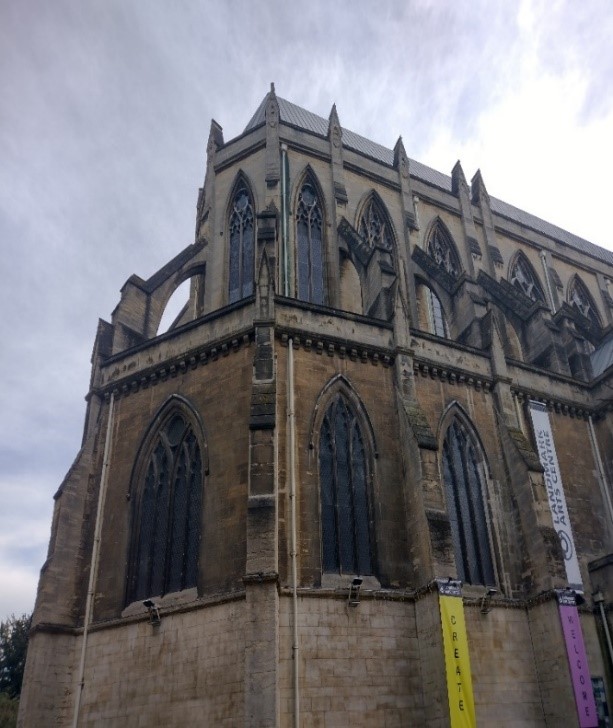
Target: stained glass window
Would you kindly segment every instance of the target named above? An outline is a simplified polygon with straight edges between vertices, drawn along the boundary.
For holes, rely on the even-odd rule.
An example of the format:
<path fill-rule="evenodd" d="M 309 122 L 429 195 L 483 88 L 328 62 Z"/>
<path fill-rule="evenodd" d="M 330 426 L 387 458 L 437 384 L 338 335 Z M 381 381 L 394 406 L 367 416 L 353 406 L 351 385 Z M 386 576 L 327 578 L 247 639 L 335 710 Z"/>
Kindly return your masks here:
<path fill-rule="evenodd" d="M 371 532 L 368 499 L 366 453 L 360 427 L 355 414 L 344 397 L 339 394 L 329 406 L 323 421 L 320 437 L 319 466 L 320 478 L 323 567 L 324 573 L 332 573 L 368 575 L 373 573 L 371 549 Z"/>
<path fill-rule="evenodd" d="M 521 254 L 516 257 L 511 271 L 510 278 L 511 283 L 532 300 L 544 303 L 545 297 L 535 272 L 527 259 Z"/>
<path fill-rule="evenodd" d="M 139 600 L 196 586 L 197 580 L 203 477 L 200 447 L 193 430 L 181 414 L 174 414 L 157 435 L 146 469 L 135 520 L 133 562 L 128 601 Z"/>
<path fill-rule="evenodd" d="M 245 183 L 240 183 L 235 193 L 233 199 L 229 221 L 230 247 L 229 278 L 229 301 L 233 302 L 254 294 L 254 218 L 253 205 Z"/>
<path fill-rule="evenodd" d="M 363 211 L 359 226 L 359 232 L 362 238 L 369 244 L 371 248 L 377 247 L 381 247 L 390 252 L 393 246 L 393 237 L 388 220 L 381 206 L 375 197 L 372 197 Z"/>
<path fill-rule="evenodd" d="M 474 445 L 465 428 L 456 419 L 447 431 L 443 447 L 442 465 L 446 496 L 457 569 L 459 579 L 470 584 L 494 585 L 495 579 L 484 500 L 484 486 Z"/>
<path fill-rule="evenodd" d="M 438 221 L 432 229 L 428 241 L 428 253 L 434 259 L 438 266 L 444 270 L 455 279 L 460 275 L 461 267 L 458 255 L 450 236 L 444 226 Z"/>
<path fill-rule="evenodd" d="M 315 303 L 323 303 L 324 297 L 323 274 L 322 208 L 317 194 L 314 185 L 307 181 L 302 186 L 299 193 L 296 215 L 297 237 L 298 295 L 299 299 Z"/>

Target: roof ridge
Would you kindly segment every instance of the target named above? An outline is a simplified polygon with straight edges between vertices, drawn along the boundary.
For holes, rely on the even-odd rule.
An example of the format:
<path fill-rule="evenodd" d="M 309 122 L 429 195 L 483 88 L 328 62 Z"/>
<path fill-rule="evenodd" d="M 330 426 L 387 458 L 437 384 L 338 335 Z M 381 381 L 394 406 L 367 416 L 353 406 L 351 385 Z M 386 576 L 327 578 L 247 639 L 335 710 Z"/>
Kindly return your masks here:
<path fill-rule="evenodd" d="M 494 212 L 562 243 L 581 253 L 589 255 L 609 264 L 613 264 L 613 252 L 522 209 L 491 195 L 491 207 Z M 280 113 L 280 121 L 325 138 L 328 132 L 329 120 L 277 95 Z M 343 146 L 393 168 L 393 150 L 358 133 L 341 126 Z M 412 176 L 426 183 L 451 193 L 451 176 L 411 158 L 409 163 Z M 270 96 L 268 92 L 245 128 L 243 134 L 251 131 L 265 122 L 265 112 L 266 104 Z"/>

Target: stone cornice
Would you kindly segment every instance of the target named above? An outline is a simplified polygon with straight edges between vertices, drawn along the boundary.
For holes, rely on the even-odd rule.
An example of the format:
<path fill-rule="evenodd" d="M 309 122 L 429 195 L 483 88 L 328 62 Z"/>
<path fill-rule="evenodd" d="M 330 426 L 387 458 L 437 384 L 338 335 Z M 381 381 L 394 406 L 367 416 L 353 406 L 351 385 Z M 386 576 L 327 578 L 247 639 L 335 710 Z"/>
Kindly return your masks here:
<path fill-rule="evenodd" d="M 275 329 L 275 334 L 283 346 L 287 346 L 291 337 L 294 349 L 302 348 L 307 351 L 312 351 L 320 355 L 337 356 L 342 359 L 348 358 L 353 361 L 359 361 L 376 365 L 381 364 L 386 368 L 393 363 L 395 356 L 394 350 L 362 344 L 356 341 L 325 335 L 312 334 L 299 329 L 292 329 L 288 327 L 280 326 Z"/>
<path fill-rule="evenodd" d="M 482 390 L 488 393 L 493 388 L 494 382 L 494 377 L 489 377 L 481 375 L 476 375 L 472 372 L 423 358 L 415 358 L 413 362 L 413 368 L 415 375 L 420 375 L 425 378 L 437 379 L 452 384 L 463 384 L 474 387 L 478 391 Z"/>
<path fill-rule="evenodd" d="M 132 374 L 128 374 L 91 391 L 89 395 L 96 394 L 109 398 L 111 393 L 115 393 L 115 398 L 128 396 L 139 391 L 167 380 L 185 372 L 207 364 L 212 361 L 216 361 L 220 357 L 224 357 L 244 346 L 249 346 L 254 339 L 254 327 L 249 327 L 223 338 L 211 341 L 206 344 Z"/>
<path fill-rule="evenodd" d="M 533 391 L 526 388 L 522 388 L 512 385 L 511 390 L 512 395 L 521 403 L 527 402 L 530 400 L 534 400 L 546 405 L 548 410 L 573 418 L 582 419 L 587 420 L 588 416 L 596 414 L 596 409 L 582 406 L 565 399 L 553 397 L 549 394 Z"/>

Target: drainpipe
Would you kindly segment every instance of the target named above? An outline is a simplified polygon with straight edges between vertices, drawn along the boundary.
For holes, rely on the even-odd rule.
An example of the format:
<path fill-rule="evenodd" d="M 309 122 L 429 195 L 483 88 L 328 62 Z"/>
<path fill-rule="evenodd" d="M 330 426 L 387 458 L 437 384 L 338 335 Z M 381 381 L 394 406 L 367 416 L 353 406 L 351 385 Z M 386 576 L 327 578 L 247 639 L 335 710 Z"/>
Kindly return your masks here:
<path fill-rule="evenodd" d="M 294 710 L 293 722 L 294 728 L 299 728 L 300 721 L 299 674 L 298 608 L 297 589 L 297 547 L 296 524 L 296 473 L 295 450 L 294 362 L 293 345 L 293 337 L 288 340 L 287 398 L 288 402 L 287 420 L 289 444 L 288 463 L 290 510 L 291 529 L 290 534 L 290 543 L 292 603 L 293 614 L 292 625 L 292 654 L 293 676 Z M 287 174 L 288 170 L 287 145 L 282 144 L 281 149 L 282 164 L 281 169 L 282 255 L 284 270 L 283 292 L 285 296 L 290 296 L 290 283 L 289 279 L 290 261 L 288 238 L 288 227 L 289 209 L 287 196 L 288 192 L 288 183 Z"/>
<path fill-rule="evenodd" d="M 591 415 L 588 415 L 588 426 L 592 448 L 597 467 L 597 474 L 603 498 L 607 508 L 610 522 L 613 524 L 613 506 L 602 462 Z"/>
<path fill-rule="evenodd" d="M 288 234 L 288 227 L 289 215 L 287 193 L 288 195 L 288 168 L 287 145 L 282 143 L 281 148 L 281 222 L 283 274 L 283 295 L 289 297 L 290 293 L 289 278 L 289 272 L 290 268 L 289 261 Z"/>
<path fill-rule="evenodd" d="M 72 724 L 72 728 L 77 728 L 78 724 L 81 700 L 84 686 L 84 672 L 89 628 L 92 616 L 94 595 L 98 569 L 100 543 L 104 509 L 108 479 L 108 466 L 110 457 L 114 407 L 114 396 L 112 392 L 110 400 L 106 435 L 96 518 L 88 587 L 84 619 L 82 643 L 74 712 Z"/>
<path fill-rule="evenodd" d="M 555 313 L 556 309 L 550 279 L 546 255 L 545 251 L 541 250 L 539 254 L 540 256 L 544 272 L 545 281 L 550 304 L 552 313 Z"/>
<path fill-rule="evenodd" d="M 607 643 L 608 653 L 612 669 L 613 667 L 613 646 L 610 632 L 604 608 L 604 597 L 600 590 L 593 594 L 593 602 L 598 605 Z"/>
<path fill-rule="evenodd" d="M 295 450 L 295 418 L 294 395 L 294 368 L 293 339 L 289 337 L 288 344 L 288 422 L 289 448 L 288 467 L 291 528 L 290 548 L 292 583 L 293 630 L 292 635 L 293 678 L 294 698 L 294 728 L 299 728 L 300 723 L 299 716 L 300 711 L 299 688 L 299 653 L 298 630 L 297 567 L 296 505 L 296 473 Z"/>

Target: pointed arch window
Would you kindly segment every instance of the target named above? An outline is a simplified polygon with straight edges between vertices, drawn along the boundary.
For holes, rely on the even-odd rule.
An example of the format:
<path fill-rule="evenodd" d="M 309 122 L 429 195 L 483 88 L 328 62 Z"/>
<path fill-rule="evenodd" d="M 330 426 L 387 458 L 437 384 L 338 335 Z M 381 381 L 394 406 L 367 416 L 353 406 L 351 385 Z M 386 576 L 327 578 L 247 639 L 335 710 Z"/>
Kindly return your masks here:
<path fill-rule="evenodd" d="M 308 178 L 302 185 L 299 192 L 296 214 L 297 255 L 298 281 L 298 298 L 302 300 L 321 304 L 324 300 L 323 271 L 323 222 L 322 207 L 315 186 Z"/>
<path fill-rule="evenodd" d="M 495 577 L 484 498 L 484 482 L 475 446 L 465 427 L 456 418 L 448 429 L 444 441 L 442 459 L 444 483 L 457 569 L 459 579 L 470 584 L 494 585 Z"/>
<path fill-rule="evenodd" d="M 202 457 L 199 442 L 192 427 L 181 413 L 175 413 L 169 417 L 154 438 L 148 459 L 142 472 L 143 478 L 138 495 L 132 537 L 132 556 L 128 595 L 129 602 L 183 590 L 197 585 L 203 479 Z"/>
<path fill-rule="evenodd" d="M 252 295 L 254 290 L 254 210 L 251 197 L 245 183 L 241 181 L 238 185 L 233 197 L 230 211 L 229 224 L 230 244 L 229 267 L 229 303 L 233 302 Z"/>
<path fill-rule="evenodd" d="M 361 217 L 358 231 L 363 239 L 368 243 L 371 248 L 380 247 L 388 251 L 392 251 L 393 245 L 393 236 L 388 218 L 382 206 L 374 195 L 368 202 L 365 207 Z"/>
<path fill-rule="evenodd" d="M 439 337 L 445 338 L 449 338 L 449 331 L 443 306 L 437 294 L 426 283 L 417 281 L 417 298 L 419 321 L 420 327 Z"/>
<path fill-rule="evenodd" d="M 545 297 L 541 286 L 537 276 L 532 266 L 524 255 L 520 253 L 516 258 L 510 273 L 510 282 L 532 300 L 536 302 L 545 303 Z"/>
<path fill-rule="evenodd" d="M 367 482 L 368 478 L 367 458 L 362 432 L 355 413 L 344 396 L 339 393 L 328 407 L 321 426 L 319 453 L 319 464 L 321 499 L 322 557 L 323 573 L 331 573 L 373 575 L 371 524 Z"/>
<path fill-rule="evenodd" d="M 446 271 L 451 276 L 455 278 L 459 277 L 461 270 L 461 266 L 457 252 L 454 244 L 449 233 L 441 222 L 437 221 L 432 229 L 428 239 L 428 253 L 432 257 L 439 267 Z"/>
<path fill-rule="evenodd" d="M 599 316 L 596 310 L 594 302 L 585 285 L 579 277 L 575 276 L 570 285 L 568 293 L 568 298 L 570 305 L 576 308 L 583 316 L 591 321 L 598 326 L 601 325 Z"/>

